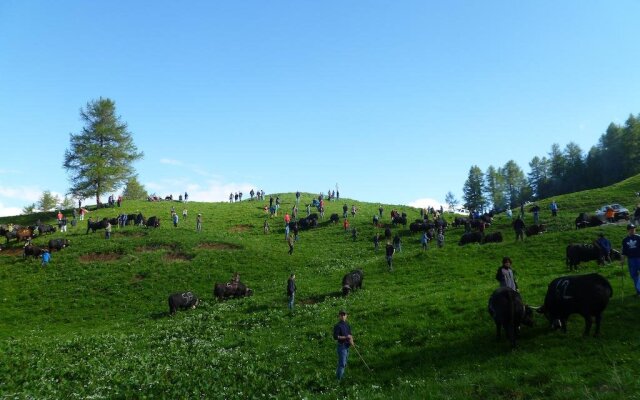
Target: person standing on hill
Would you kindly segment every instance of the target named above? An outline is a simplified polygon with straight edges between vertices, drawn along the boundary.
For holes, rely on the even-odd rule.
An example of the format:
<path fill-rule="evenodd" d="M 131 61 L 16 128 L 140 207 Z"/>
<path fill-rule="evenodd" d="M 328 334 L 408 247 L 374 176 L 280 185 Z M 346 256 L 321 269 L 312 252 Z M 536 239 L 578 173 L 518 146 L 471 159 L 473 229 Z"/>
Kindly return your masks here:
<path fill-rule="evenodd" d="M 201 213 L 199 213 L 197 214 L 196 223 L 196 230 L 197 232 L 201 232 L 202 228 L 202 217 Z"/>
<path fill-rule="evenodd" d="M 517 242 L 519 238 L 522 242 L 524 239 L 524 235 L 525 225 L 523 219 L 519 216 L 513 223 L 513 227 L 515 232 Z"/>
<path fill-rule="evenodd" d="M 266 217 L 263 225 L 263 230 L 264 234 L 267 234 L 269 231 L 270 226 L 269 228 L 268 218 L 267 220 Z"/>
<path fill-rule="evenodd" d="M 308 204 L 307 203 L 306 208 L 307 217 L 310 216 L 311 213 L 310 204 Z"/>
<path fill-rule="evenodd" d="M 640 296 L 640 281 L 639 277 L 640 269 L 640 235 L 636 235 L 636 226 L 633 224 L 627 224 L 627 235 L 622 242 L 622 257 L 620 262 L 620 266 L 624 265 L 625 257 L 627 258 L 628 267 L 629 273 L 633 281 L 636 292 L 636 296 Z"/>
<path fill-rule="evenodd" d="M 177 214 L 178 213 L 173 212 L 172 215 L 172 220 L 175 228 L 176 227 L 177 229 L 179 218 Z"/>
<path fill-rule="evenodd" d="M 421 238 L 422 250 L 427 250 L 428 246 L 428 237 L 426 229 L 423 233 Z"/>
<path fill-rule="evenodd" d="M 346 321 L 347 315 L 346 311 L 340 310 L 338 314 L 339 322 L 334 326 L 333 333 L 333 337 L 337 342 L 337 350 L 338 360 L 336 372 L 336 377 L 339 381 L 343 378 L 347 363 L 350 346 L 354 344 L 353 337 L 351 333 L 351 329 L 349 325 Z"/>
<path fill-rule="evenodd" d="M 515 279 L 515 272 L 511 269 L 512 261 L 509 257 L 503 257 L 502 264 L 498 269 L 496 273 L 496 280 L 498 280 L 501 287 L 507 287 L 517 291 L 517 285 Z"/>
<path fill-rule="evenodd" d="M 598 233 L 598 239 L 595 240 L 594 245 L 600 252 L 600 257 L 603 262 L 610 263 L 611 261 L 610 255 L 612 247 L 611 246 L 611 242 L 605 237 L 603 233 Z"/>
<path fill-rule="evenodd" d="M 402 251 L 401 240 L 399 234 L 396 234 L 393 239 L 393 244 L 395 251 L 400 252 Z"/>
<path fill-rule="evenodd" d="M 44 249 L 41 258 L 42 256 L 42 264 L 41 262 L 42 267 L 46 267 L 49 263 L 51 260 L 51 256 L 48 249 Z"/>
<path fill-rule="evenodd" d="M 182 214 L 183 220 L 186 220 L 188 212 L 186 208 L 184 208 Z"/>
<path fill-rule="evenodd" d="M 294 248 L 294 239 L 292 235 L 288 235 L 287 240 L 288 246 L 289 244 L 289 249 L 288 254 L 291 255 L 292 255 Z"/>
<path fill-rule="evenodd" d="M 347 218 L 348 214 L 348 205 L 345 203 L 343 206 L 343 218 Z"/>
<path fill-rule="evenodd" d="M 389 271 L 392 271 L 393 269 L 392 261 L 395 250 L 394 246 L 389 242 L 387 242 L 385 251 L 386 253 L 386 259 L 388 266 Z"/>
<path fill-rule="evenodd" d="M 107 221 L 105 229 L 105 239 L 110 239 L 111 235 L 112 227 L 110 222 L 108 221 Z"/>
<path fill-rule="evenodd" d="M 292 273 L 289 278 L 287 284 L 288 305 L 288 309 L 293 312 L 296 288 L 295 281 L 295 274 Z"/>
<path fill-rule="evenodd" d="M 295 195 L 296 197 L 296 204 L 299 204 L 301 194 L 298 190 Z"/>
<path fill-rule="evenodd" d="M 536 204 L 535 203 L 531 209 L 531 210 L 533 214 L 534 224 L 538 225 L 539 223 L 539 215 L 540 207 Z"/>
<path fill-rule="evenodd" d="M 378 208 L 379 213 L 379 217 L 382 218 L 383 216 L 383 212 L 384 210 L 382 205 L 379 205 L 379 210 Z"/>
<path fill-rule="evenodd" d="M 374 236 L 373 240 L 374 246 L 374 251 L 377 251 L 379 247 L 380 239 L 380 234 L 378 233 L 377 232 Z"/>
<path fill-rule="evenodd" d="M 550 205 L 551 213 L 552 211 L 552 216 L 555 217 L 557 216 L 558 208 L 558 206 L 555 200 L 553 200 Z"/>

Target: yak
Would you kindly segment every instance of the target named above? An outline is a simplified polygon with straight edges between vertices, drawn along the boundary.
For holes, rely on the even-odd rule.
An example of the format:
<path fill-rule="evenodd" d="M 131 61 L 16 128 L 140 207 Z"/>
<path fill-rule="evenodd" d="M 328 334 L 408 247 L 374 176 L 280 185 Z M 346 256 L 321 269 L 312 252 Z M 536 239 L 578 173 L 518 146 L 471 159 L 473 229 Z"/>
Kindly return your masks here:
<path fill-rule="evenodd" d="M 240 282 L 236 285 L 225 283 L 216 283 L 214 287 L 213 294 L 218 300 L 223 300 L 231 297 L 235 298 L 240 297 L 253 296 L 253 291 L 247 287 L 242 283 Z"/>
<path fill-rule="evenodd" d="M 516 345 L 516 338 L 519 332 L 521 323 L 527 326 L 533 326 L 533 308 L 525 305 L 519 293 L 508 287 L 500 287 L 494 291 L 489 300 L 488 306 L 488 310 L 496 325 L 496 340 L 500 340 L 501 328 L 504 328 L 505 333 L 513 349 Z"/>
<path fill-rule="evenodd" d="M 199 299 L 193 293 L 189 291 L 190 292 L 175 293 L 170 295 L 168 299 L 169 307 L 169 311 L 170 315 L 174 315 L 178 309 L 185 310 L 190 308 L 194 310 L 199 303 Z"/>

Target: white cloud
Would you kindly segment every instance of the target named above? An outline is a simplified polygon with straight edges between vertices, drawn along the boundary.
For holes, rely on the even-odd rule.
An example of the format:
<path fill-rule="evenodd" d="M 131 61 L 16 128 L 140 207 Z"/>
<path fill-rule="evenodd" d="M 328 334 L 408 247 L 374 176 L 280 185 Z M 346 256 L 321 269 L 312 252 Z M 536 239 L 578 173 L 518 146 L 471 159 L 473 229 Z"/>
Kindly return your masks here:
<path fill-rule="evenodd" d="M 408 203 L 409 206 L 417 208 L 423 208 L 432 207 L 436 209 L 438 209 L 442 206 L 445 211 L 448 207 L 448 205 L 437 200 L 429 198 L 421 198 L 423 199 L 418 199 Z"/>
<path fill-rule="evenodd" d="M 43 191 L 40 189 L 33 187 L 8 187 L 0 186 L 0 197 L 4 197 L 14 199 L 23 200 L 29 202 L 33 202 L 37 201 L 40 197 Z"/>
<path fill-rule="evenodd" d="M 22 208 L 4 206 L 4 204 L 0 203 L 0 217 L 9 216 L 13 216 L 18 215 L 22 213 Z"/>
<path fill-rule="evenodd" d="M 164 164 L 173 165 L 178 165 L 176 166 L 182 165 L 182 162 L 178 160 L 170 159 L 166 158 L 162 158 L 160 161 L 160 163 Z"/>

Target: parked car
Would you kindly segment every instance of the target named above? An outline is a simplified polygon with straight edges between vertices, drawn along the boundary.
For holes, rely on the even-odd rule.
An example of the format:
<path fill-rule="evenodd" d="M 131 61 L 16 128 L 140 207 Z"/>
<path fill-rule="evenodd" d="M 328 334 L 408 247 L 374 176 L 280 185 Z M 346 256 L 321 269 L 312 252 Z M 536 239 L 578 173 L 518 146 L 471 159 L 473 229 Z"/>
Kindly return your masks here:
<path fill-rule="evenodd" d="M 606 217 L 606 212 L 608 208 L 612 208 L 614 211 L 614 221 L 619 221 L 617 220 L 623 219 L 627 220 L 630 218 L 628 209 L 619 204 L 615 203 L 611 204 L 605 205 L 598 209 L 595 213 L 598 217 L 604 220 Z"/>

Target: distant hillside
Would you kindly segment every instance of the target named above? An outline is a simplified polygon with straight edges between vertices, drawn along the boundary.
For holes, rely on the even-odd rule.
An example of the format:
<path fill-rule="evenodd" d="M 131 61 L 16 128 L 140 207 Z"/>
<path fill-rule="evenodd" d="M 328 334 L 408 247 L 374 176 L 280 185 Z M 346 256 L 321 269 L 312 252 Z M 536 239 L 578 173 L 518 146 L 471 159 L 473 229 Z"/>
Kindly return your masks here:
<path fill-rule="evenodd" d="M 347 199 L 326 203 L 326 215 L 317 228 L 302 231 L 291 256 L 284 235 L 283 214 L 291 211 L 296 199 L 293 193 L 281 193 L 282 205 L 277 217 L 270 218 L 263 209 L 268 200 L 233 203 L 125 202 L 122 208 L 94 210 L 88 214 L 95 219 L 139 212 L 162 219 L 160 229 L 131 226 L 113 229 L 112 239 L 106 241 L 103 231 L 86 234 L 86 220 L 64 233 L 34 238 L 34 245 L 45 246 L 51 238 L 69 238 L 72 246 L 52 254 L 52 264 L 42 269 L 38 260 L 21 258 L 22 243 L 11 242 L 0 251 L 0 393 L 9 398 L 257 398 L 445 398 L 450 399 L 633 398 L 640 390 L 636 375 L 640 362 L 633 355 L 640 350 L 635 334 L 640 328 L 640 314 L 627 271 L 616 263 L 599 268 L 594 261 L 581 265 L 581 272 L 599 272 L 610 280 L 615 292 L 603 319 L 601 338 L 581 337 L 584 323 L 578 315 L 570 318 L 567 335 L 551 331 L 543 316 L 536 316 L 536 327 L 522 329 L 518 350 L 511 351 L 506 340 L 495 341 L 495 327 L 487 311 L 487 300 L 497 285 L 495 273 L 503 256 L 512 257 L 522 297 L 531 305 L 541 305 L 550 280 L 566 274 L 565 249 L 568 243 L 589 243 L 602 231 L 618 249 L 625 232 L 624 223 L 575 230 L 574 221 L 579 212 L 593 212 L 601 205 L 617 201 L 633 211 L 640 188 L 640 175 L 609 187 L 554 197 L 561 210 L 553 219 L 548 208 L 551 198 L 538 202 L 547 232 L 518 243 L 506 214 L 497 215 L 487 232 L 503 232 L 503 243 L 456 245 L 465 228 L 448 227 L 443 249 L 430 242 L 428 250 L 422 251 L 418 234 L 410 234 L 408 227 L 391 225 L 390 210 L 408 213 L 408 223 L 420 218 L 419 209 L 383 204 L 382 227 L 372 225 L 380 204 Z M 351 352 L 344 382 L 335 382 L 336 351 L 332 331 L 338 309 L 347 309 L 358 352 Z M 215 282 L 227 282 L 235 271 L 254 292 L 253 297 L 217 302 L 211 293 Z M 402 238 L 402 251 L 394 255 L 394 272 L 388 271 L 382 250 L 374 251 L 372 236 L 388 227 Z M 200 307 L 168 317 L 168 294 L 191 290 L 203 300 Z M 342 276 L 357 267 L 365 270 L 364 287 L 345 298 L 340 293 Z M 53 212 L 0 218 L 0 224 L 55 223 Z M 295 271 L 298 289 L 294 313 L 287 311 L 286 280 Z M 342 205 L 357 205 L 357 215 L 347 217 L 357 236 L 342 227 Z M 169 221 L 171 207 L 180 215 L 185 207 L 189 215 L 174 228 Z M 314 195 L 304 192 L 299 208 L 301 217 Z M 195 216 L 203 214 L 203 232 L 195 232 Z M 341 216 L 338 225 L 328 221 L 334 212 Z M 270 234 L 262 233 L 265 219 L 270 225 Z M 532 214 L 527 210 L 524 222 L 532 224 Z"/>

